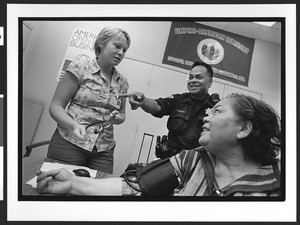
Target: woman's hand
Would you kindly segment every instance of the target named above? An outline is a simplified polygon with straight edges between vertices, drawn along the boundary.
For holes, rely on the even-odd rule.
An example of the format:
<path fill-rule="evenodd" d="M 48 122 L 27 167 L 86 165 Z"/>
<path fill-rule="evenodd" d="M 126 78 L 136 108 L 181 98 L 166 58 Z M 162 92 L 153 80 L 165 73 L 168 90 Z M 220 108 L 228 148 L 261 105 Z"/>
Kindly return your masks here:
<path fill-rule="evenodd" d="M 74 137 L 78 139 L 79 140 L 83 140 L 85 138 L 86 134 L 86 127 L 87 126 L 78 124 L 74 129 L 72 133 Z"/>
<path fill-rule="evenodd" d="M 125 120 L 125 114 L 120 112 L 116 110 L 114 110 L 111 114 L 112 116 L 113 114 L 113 116 L 110 121 L 111 124 L 120 124 L 124 122 Z"/>
<path fill-rule="evenodd" d="M 43 172 L 39 170 L 36 172 L 37 178 L 37 189 L 39 193 L 61 194 L 69 194 L 74 180 L 75 175 L 65 169 L 56 169 L 58 170 L 53 170 L 45 172 Z"/>

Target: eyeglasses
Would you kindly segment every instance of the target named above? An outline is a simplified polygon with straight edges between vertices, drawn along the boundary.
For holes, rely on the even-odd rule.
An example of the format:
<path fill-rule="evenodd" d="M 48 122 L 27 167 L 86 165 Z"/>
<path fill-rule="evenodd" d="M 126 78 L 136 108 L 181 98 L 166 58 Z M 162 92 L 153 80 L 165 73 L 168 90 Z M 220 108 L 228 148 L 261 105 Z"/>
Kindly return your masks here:
<path fill-rule="evenodd" d="M 193 80 L 194 79 L 199 80 L 203 78 L 203 75 L 201 74 L 189 74 L 191 73 L 187 74 L 187 79 L 189 80 Z"/>

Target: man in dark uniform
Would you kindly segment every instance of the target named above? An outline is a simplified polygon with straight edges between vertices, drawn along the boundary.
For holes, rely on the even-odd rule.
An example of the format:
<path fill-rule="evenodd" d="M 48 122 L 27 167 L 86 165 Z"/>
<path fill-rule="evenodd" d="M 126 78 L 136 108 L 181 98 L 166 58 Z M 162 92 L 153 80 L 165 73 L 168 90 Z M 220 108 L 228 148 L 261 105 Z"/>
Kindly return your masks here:
<path fill-rule="evenodd" d="M 203 62 L 198 61 L 193 64 L 188 76 L 187 86 L 190 93 L 174 94 L 171 97 L 154 99 L 148 98 L 141 92 L 134 92 L 129 99 L 129 103 L 131 104 L 131 108 L 134 110 L 140 107 L 146 112 L 151 113 L 153 116 L 161 118 L 166 115 L 170 115 L 167 122 L 168 136 L 163 136 L 161 141 L 159 137 L 156 149 L 156 156 L 160 158 L 166 158 L 176 154 L 184 149 L 192 149 L 200 146 L 198 141 L 202 131 L 203 119 L 205 116 L 205 109 L 213 107 L 215 103 L 212 98 L 208 93 L 208 91 L 212 84 L 213 70 L 211 66 Z"/>

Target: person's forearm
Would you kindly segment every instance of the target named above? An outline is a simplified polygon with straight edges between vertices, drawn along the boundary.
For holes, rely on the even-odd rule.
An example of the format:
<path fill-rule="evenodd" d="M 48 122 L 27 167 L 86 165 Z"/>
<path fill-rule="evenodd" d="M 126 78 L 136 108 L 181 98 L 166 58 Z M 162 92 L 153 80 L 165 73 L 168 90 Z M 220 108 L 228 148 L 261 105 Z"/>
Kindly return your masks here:
<path fill-rule="evenodd" d="M 121 196 L 122 194 L 122 178 L 113 178 L 95 179 L 79 177 L 74 177 L 74 179 L 70 190 L 70 194 L 75 195 L 104 195 L 117 196 Z"/>
<path fill-rule="evenodd" d="M 141 107 L 145 112 L 153 114 L 159 112 L 161 109 L 159 105 L 154 99 L 148 98 L 145 97 L 145 98 L 142 103 Z"/>
<path fill-rule="evenodd" d="M 50 107 L 49 112 L 52 118 L 62 127 L 68 130 L 73 131 L 77 124 L 67 113 L 65 110 L 65 109 L 58 105 L 52 105 L 51 103 Z"/>

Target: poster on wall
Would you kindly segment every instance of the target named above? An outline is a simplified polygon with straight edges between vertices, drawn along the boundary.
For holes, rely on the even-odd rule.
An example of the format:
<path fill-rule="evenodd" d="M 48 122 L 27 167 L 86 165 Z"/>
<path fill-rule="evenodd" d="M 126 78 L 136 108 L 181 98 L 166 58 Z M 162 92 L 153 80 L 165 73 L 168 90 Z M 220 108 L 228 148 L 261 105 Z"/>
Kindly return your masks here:
<path fill-rule="evenodd" d="M 251 63 L 255 39 L 250 38 L 222 30 L 197 23 L 193 22 L 172 22 L 168 39 L 162 63 L 189 70 L 194 61 L 202 61 L 212 66 L 214 71 L 214 77 L 226 80 L 244 86 L 248 86 Z"/>
<path fill-rule="evenodd" d="M 95 56 L 95 53 L 93 48 L 95 40 L 96 40 L 98 33 L 93 32 L 85 30 L 80 28 L 76 28 L 72 33 L 65 55 L 56 78 L 56 81 L 59 81 L 72 61 L 83 62 L 88 62 L 92 60 Z"/>

